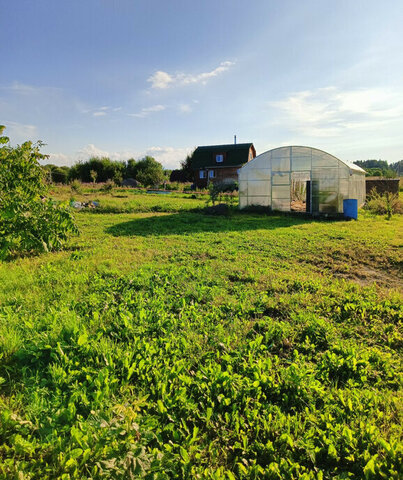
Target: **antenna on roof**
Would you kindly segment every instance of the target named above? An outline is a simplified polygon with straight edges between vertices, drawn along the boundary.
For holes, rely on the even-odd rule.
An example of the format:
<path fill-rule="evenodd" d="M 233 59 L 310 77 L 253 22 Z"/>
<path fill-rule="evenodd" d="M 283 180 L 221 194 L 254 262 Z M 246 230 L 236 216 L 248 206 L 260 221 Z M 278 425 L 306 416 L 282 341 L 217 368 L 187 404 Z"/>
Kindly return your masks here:
<path fill-rule="evenodd" d="M 234 143 L 236 146 L 236 142 L 237 138 L 236 135 L 234 135 Z"/>

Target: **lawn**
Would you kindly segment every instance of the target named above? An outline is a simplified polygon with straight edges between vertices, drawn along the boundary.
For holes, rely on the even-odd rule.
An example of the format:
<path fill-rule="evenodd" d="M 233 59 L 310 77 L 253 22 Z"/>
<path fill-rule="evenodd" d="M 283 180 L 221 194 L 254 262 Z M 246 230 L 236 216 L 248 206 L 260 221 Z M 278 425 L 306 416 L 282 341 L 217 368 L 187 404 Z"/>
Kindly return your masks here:
<path fill-rule="evenodd" d="M 399 478 L 402 473 L 401 413 L 402 409 L 402 216 L 394 216 L 390 221 L 361 213 L 357 222 L 315 220 L 278 215 L 243 214 L 234 210 L 229 217 L 207 216 L 199 211 L 206 199 L 116 192 L 98 195 L 102 209 L 76 213 L 81 235 L 71 239 L 65 251 L 18 259 L 0 265 L 0 479 L 130 479 L 294 479 Z M 70 199 L 70 193 L 58 190 L 57 199 Z"/>

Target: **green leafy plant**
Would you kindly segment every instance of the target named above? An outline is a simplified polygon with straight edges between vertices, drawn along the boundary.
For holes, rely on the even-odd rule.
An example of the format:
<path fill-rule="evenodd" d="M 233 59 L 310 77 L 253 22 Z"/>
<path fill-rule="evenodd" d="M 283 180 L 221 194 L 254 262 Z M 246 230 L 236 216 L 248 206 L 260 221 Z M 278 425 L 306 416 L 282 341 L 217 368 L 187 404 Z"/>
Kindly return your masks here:
<path fill-rule="evenodd" d="M 214 206 L 217 201 L 226 203 L 232 205 L 235 203 L 234 196 L 234 192 L 238 190 L 237 182 L 232 181 L 230 182 L 211 182 L 208 187 L 209 196 L 210 196 L 209 200 Z"/>
<path fill-rule="evenodd" d="M 108 193 L 112 192 L 113 189 L 115 185 L 114 181 L 110 180 L 109 180 L 103 184 L 100 189 L 101 192 Z"/>
<path fill-rule="evenodd" d="M 74 180 L 70 183 L 70 187 L 71 191 L 79 194 L 82 193 L 82 183 L 78 180 Z"/>
<path fill-rule="evenodd" d="M 77 233 L 78 230 L 68 206 L 64 204 L 58 204 L 47 197 L 47 188 L 44 171 L 38 161 L 47 157 L 40 153 L 41 143 L 26 142 L 16 147 L 10 147 L 8 137 L 0 137 L 0 144 L 4 146 L 0 147 L 0 258 L 4 259 L 15 253 L 45 251 L 59 249 L 67 238 L 69 233 Z M 5 130 L 5 126 L 0 126 L 0 135 Z"/>
<path fill-rule="evenodd" d="M 376 214 L 381 215 L 386 215 L 388 220 L 391 219 L 392 215 L 397 213 L 402 215 L 403 211 L 403 205 L 398 196 L 398 195 L 387 192 L 383 194 L 378 193 L 374 188 L 371 192 L 369 197 L 364 208 L 369 211 Z"/>

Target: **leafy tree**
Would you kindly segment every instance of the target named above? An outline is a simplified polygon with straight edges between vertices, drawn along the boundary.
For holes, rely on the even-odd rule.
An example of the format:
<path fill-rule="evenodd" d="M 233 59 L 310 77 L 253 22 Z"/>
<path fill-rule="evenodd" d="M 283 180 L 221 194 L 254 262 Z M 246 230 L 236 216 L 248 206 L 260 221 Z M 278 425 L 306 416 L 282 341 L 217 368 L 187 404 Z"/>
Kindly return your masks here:
<path fill-rule="evenodd" d="M 392 178 L 396 177 L 397 168 L 393 168 L 393 165 L 388 165 L 387 161 L 381 160 L 367 160 L 363 161 L 355 161 L 354 163 L 362 168 L 366 170 L 366 176 L 376 176 L 388 178 Z"/>
<path fill-rule="evenodd" d="M 136 170 L 136 163 L 137 163 L 135 159 L 132 158 L 127 161 L 125 173 L 124 178 L 135 178 Z"/>
<path fill-rule="evenodd" d="M 98 183 L 121 178 L 126 169 L 126 164 L 123 162 L 112 161 L 106 157 L 93 157 L 85 162 L 79 162 L 71 167 L 69 179 L 72 180 L 77 179 L 83 182 L 93 182 L 93 177 L 91 172 L 96 172 L 96 180 Z"/>
<path fill-rule="evenodd" d="M 10 147 L 8 137 L 1 136 L 6 127 L 0 125 L 0 259 L 4 259 L 17 252 L 46 251 L 60 248 L 70 233 L 77 233 L 78 231 L 71 213 L 67 205 L 57 205 L 46 197 L 47 187 L 45 180 L 45 172 L 38 162 L 48 157 L 40 153 L 41 142 L 33 143 L 28 141 L 16 147 Z"/>
<path fill-rule="evenodd" d="M 52 164 L 47 164 L 41 168 L 45 169 L 44 170 L 46 175 L 46 179 L 50 184 L 50 182 L 57 183 L 61 183 L 65 184 L 68 183 L 69 176 L 69 172 L 70 168 L 67 166 L 59 166 Z"/>
<path fill-rule="evenodd" d="M 390 168 L 394 171 L 396 172 L 397 176 L 403 175 L 403 160 L 400 160 L 400 161 L 390 164 L 389 167 Z"/>
<path fill-rule="evenodd" d="M 163 182 L 165 177 L 162 165 L 158 162 L 152 157 L 146 156 L 135 164 L 134 173 L 134 178 L 138 181 L 145 186 L 152 186 L 157 185 Z"/>
<path fill-rule="evenodd" d="M 182 176 L 184 182 L 192 182 L 194 179 L 194 170 L 192 164 L 192 162 L 194 151 L 188 155 L 187 156 L 185 160 L 181 162 L 181 166 Z"/>
<path fill-rule="evenodd" d="M 388 169 L 388 165 L 387 161 L 383 160 L 370 159 L 371 160 L 360 160 L 353 162 L 357 165 L 364 169 L 376 168 L 383 169 Z"/>

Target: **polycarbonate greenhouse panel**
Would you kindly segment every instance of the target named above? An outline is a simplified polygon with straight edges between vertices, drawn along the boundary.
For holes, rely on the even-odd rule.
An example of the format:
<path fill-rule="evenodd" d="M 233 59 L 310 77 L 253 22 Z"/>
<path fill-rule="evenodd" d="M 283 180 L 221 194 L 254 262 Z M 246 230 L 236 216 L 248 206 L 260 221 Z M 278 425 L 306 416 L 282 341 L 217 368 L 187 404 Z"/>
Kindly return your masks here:
<path fill-rule="evenodd" d="M 239 205 L 240 209 L 244 208 L 248 206 L 248 197 L 246 196 L 241 196 L 240 194 L 239 199 Z"/>
<path fill-rule="evenodd" d="M 239 198 L 247 197 L 248 193 L 248 182 L 245 180 L 241 180 L 243 181 L 239 181 Z"/>
<path fill-rule="evenodd" d="M 239 175 L 239 185 L 240 207 L 242 208 L 247 205 L 271 205 L 273 209 L 289 211 L 291 207 L 291 189 L 294 196 L 299 192 L 309 191 L 308 187 L 310 184 L 311 198 L 311 213 L 342 213 L 344 199 L 357 199 L 360 206 L 365 200 L 365 172 L 357 166 L 341 160 L 323 151 L 314 148 L 301 146 L 292 146 L 290 147 L 280 147 L 263 153 L 244 166 Z M 293 196 L 293 204 L 295 207 L 295 200 Z M 298 200 L 301 205 L 302 200 Z"/>
<path fill-rule="evenodd" d="M 253 170 L 253 169 L 257 169 L 259 170 L 263 168 L 271 168 L 271 155 L 268 155 L 266 151 L 266 154 L 261 155 L 258 163 L 254 162 L 255 159 L 245 165 L 242 169 Z"/>
<path fill-rule="evenodd" d="M 327 168 L 332 167 L 338 167 L 338 159 L 324 152 L 316 152 L 312 154 L 312 168 L 319 167 Z"/>
<path fill-rule="evenodd" d="M 284 186 L 272 186 L 272 199 L 288 199 L 289 203 L 290 201 L 290 187 L 291 186 L 288 185 Z"/>
<path fill-rule="evenodd" d="M 280 172 L 273 172 L 272 175 L 272 185 L 289 185 L 290 183 L 290 173 L 288 172 L 284 173 Z"/>
<path fill-rule="evenodd" d="M 271 175 L 271 170 L 267 168 L 263 168 L 261 169 L 251 169 L 248 173 L 248 180 L 250 181 L 259 180 L 266 181 L 270 181 Z"/>
<path fill-rule="evenodd" d="M 290 201 L 288 200 L 289 201 L 282 199 L 274 199 L 273 197 L 272 202 L 272 208 L 273 210 L 284 211 L 290 211 Z"/>
<path fill-rule="evenodd" d="M 286 171 L 290 171 L 290 158 L 289 156 L 287 157 L 279 157 L 273 158 L 272 156 L 271 162 L 271 166 L 272 172 L 276 171 L 279 172 Z"/>
<path fill-rule="evenodd" d="M 343 197 L 347 199 L 349 194 L 349 180 L 347 179 L 340 178 L 339 181 L 339 194 Z"/>
<path fill-rule="evenodd" d="M 248 196 L 262 196 L 268 195 L 269 191 L 268 181 L 264 181 L 250 180 L 248 182 Z"/>
<path fill-rule="evenodd" d="M 248 205 L 251 206 L 260 206 L 269 207 L 270 205 L 270 197 L 268 196 L 248 196 Z"/>
<path fill-rule="evenodd" d="M 305 156 L 294 156 L 293 154 L 291 166 L 292 171 L 293 171 L 311 170 L 311 166 L 312 164 L 310 155 L 309 157 Z"/>

